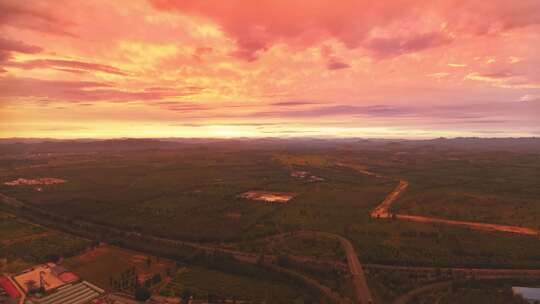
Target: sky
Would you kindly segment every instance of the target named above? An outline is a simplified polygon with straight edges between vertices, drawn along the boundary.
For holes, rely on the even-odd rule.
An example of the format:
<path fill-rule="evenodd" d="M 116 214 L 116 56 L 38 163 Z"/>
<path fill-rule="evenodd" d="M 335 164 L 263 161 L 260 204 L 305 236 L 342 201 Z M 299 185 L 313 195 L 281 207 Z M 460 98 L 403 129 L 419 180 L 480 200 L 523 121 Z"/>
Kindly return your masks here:
<path fill-rule="evenodd" d="M 134 137 L 348 137 L 421 138 L 469 136 L 490 137 L 540 136 L 540 0 L 379 0 L 117 0 L 56 1 L 26 0 L 0 0 L 0 137 L 101 138 Z"/>

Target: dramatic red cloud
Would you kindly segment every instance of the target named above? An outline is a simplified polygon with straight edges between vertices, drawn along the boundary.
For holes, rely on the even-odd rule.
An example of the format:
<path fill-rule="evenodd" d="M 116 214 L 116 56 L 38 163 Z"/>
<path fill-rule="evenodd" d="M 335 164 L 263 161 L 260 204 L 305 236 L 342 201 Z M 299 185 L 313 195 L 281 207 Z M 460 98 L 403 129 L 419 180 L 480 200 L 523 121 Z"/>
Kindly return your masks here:
<path fill-rule="evenodd" d="M 540 43 L 540 0 L 378 0 L 121 0 L 56 1 L 46 0 L 0 1 L 0 137 L 223 136 L 374 136 L 397 137 L 466 136 L 540 136 Z"/>
<path fill-rule="evenodd" d="M 470 0 L 448 0 L 444 1 L 416 0 L 373 1 L 369 0 L 304 0 L 300 1 L 272 0 L 246 1 L 242 0 L 220 1 L 176 0 L 150 0 L 156 8 L 163 10 L 175 10 L 183 14 L 196 14 L 210 18 L 220 24 L 224 30 L 235 38 L 238 44 L 238 49 L 235 54 L 248 60 L 255 60 L 257 52 L 265 50 L 277 43 L 284 42 L 306 46 L 312 45 L 327 38 L 335 38 L 350 48 L 362 46 L 370 49 L 378 56 L 388 56 L 417 51 L 449 43 L 453 40 L 448 31 L 458 31 L 478 35 L 482 35 L 540 23 L 540 2 L 536 0 L 523 0 L 512 2 L 505 0 L 484 1 Z M 384 37 L 378 37 L 375 31 L 393 29 Z M 432 19 L 440 22 L 433 24 L 415 22 Z M 439 26 L 445 24 L 444 30 Z"/>

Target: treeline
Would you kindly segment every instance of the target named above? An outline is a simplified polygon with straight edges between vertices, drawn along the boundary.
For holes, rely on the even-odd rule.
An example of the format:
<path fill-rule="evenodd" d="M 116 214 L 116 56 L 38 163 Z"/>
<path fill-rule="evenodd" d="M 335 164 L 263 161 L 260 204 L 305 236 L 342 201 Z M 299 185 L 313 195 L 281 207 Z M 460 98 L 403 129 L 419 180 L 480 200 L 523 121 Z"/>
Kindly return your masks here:
<path fill-rule="evenodd" d="M 78 239 L 68 236 L 54 236 L 50 237 L 44 237 L 31 240 L 12 243 L 12 244 L 0 247 L 0 257 L 6 258 L 9 260 L 21 259 L 29 263 L 38 264 L 48 262 L 56 262 L 63 258 L 73 257 L 81 254 L 86 251 L 98 246 L 98 242 Z"/>
<path fill-rule="evenodd" d="M 10 208 L 0 203 L 0 210 L 5 210 L 34 222 L 68 233 L 95 240 L 92 244 L 104 242 L 121 247 L 138 251 L 176 261 L 180 265 L 200 265 L 212 269 L 228 273 L 250 277 L 256 279 L 274 280 L 283 282 L 284 280 L 307 291 L 312 298 L 316 299 L 321 297 L 320 292 L 296 277 L 277 272 L 274 267 L 269 267 L 263 263 L 251 264 L 239 261 L 229 254 L 218 251 L 195 248 L 180 241 L 171 241 L 154 237 L 145 236 L 139 233 L 123 231 L 116 228 L 100 225 L 79 220 L 70 219 L 60 215 L 47 212 L 41 209 L 27 205 L 21 208 Z M 135 286 L 132 279 L 120 280 L 119 288 L 126 287 L 129 291 Z"/>

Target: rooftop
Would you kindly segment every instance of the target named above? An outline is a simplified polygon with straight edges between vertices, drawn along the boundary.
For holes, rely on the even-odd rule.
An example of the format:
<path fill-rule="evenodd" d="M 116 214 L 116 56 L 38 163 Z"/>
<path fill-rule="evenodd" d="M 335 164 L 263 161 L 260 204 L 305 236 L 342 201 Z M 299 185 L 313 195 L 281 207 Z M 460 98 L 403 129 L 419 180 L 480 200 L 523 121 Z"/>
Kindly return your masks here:
<path fill-rule="evenodd" d="M 516 295 L 520 295 L 524 300 L 529 301 L 540 301 L 540 288 L 522 287 L 512 287 L 512 292 Z"/>
<path fill-rule="evenodd" d="M 72 284 L 68 284 L 59 288 L 53 293 L 45 297 L 40 298 L 33 301 L 37 304 L 85 304 L 99 297 L 104 294 L 104 291 L 98 287 L 86 281 L 83 281 L 78 283 Z"/>
<path fill-rule="evenodd" d="M 24 271 L 12 277 L 17 284 L 18 284 L 23 291 L 27 293 L 33 289 L 37 289 L 43 287 L 46 292 L 50 290 L 55 289 L 78 279 L 74 274 L 70 275 L 71 273 L 53 263 L 49 263 L 47 264 L 39 265 Z M 41 282 L 43 282 L 43 286 L 41 286 Z"/>

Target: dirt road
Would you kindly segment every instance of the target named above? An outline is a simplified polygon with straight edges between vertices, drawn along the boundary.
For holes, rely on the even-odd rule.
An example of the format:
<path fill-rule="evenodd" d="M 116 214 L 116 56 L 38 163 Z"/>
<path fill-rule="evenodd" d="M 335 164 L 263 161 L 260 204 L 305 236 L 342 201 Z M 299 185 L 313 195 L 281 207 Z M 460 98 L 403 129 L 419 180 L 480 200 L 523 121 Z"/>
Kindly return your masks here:
<path fill-rule="evenodd" d="M 448 225 L 461 226 L 476 230 L 491 231 L 513 233 L 525 235 L 536 236 L 540 236 L 540 231 L 535 229 L 523 227 L 506 225 L 492 224 L 484 223 L 453 220 L 421 216 L 401 214 L 396 214 L 396 219 L 416 222 L 441 224 Z"/>
<path fill-rule="evenodd" d="M 348 263 L 356 295 L 357 303 L 362 304 L 370 304 L 374 303 L 367 283 L 363 269 L 359 261 L 358 257 L 354 248 L 352 244 L 346 239 L 342 237 L 338 236 L 341 242 L 342 246 L 346 253 Z"/>
<path fill-rule="evenodd" d="M 516 226 L 465 221 L 444 219 L 431 217 L 405 214 L 393 214 L 388 211 L 391 206 L 407 188 L 409 184 L 406 180 L 400 180 L 398 186 L 389 194 L 386 197 L 381 204 L 374 208 L 370 214 L 374 218 L 388 218 L 393 217 L 398 220 L 426 223 L 440 224 L 466 227 L 474 230 L 511 233 L 532 236 L 540 236 L 540 230 L 529 228 Z"/>
<path fill-rule="evenodd" d="M 398 186 L 389 194 L 386 197 L 381 204 L 376 207 L 371 213 L 371 217 L 376 218 L 387 218 L 391 216 L 388 211 L 390 207 L 397 199 L 407 188 L 409 184 L 408 181 L 400 180 Z"/>

